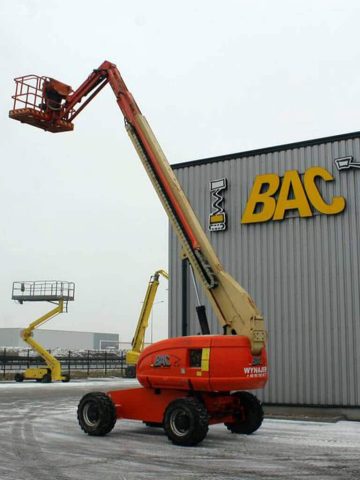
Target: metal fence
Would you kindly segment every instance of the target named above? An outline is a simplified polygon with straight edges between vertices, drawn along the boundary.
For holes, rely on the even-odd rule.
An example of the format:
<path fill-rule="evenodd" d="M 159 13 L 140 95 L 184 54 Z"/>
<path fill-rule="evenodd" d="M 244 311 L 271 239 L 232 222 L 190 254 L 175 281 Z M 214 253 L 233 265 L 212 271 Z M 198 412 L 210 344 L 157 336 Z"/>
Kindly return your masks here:
<path fill-rule="evenodd" d="M 68 351 L 59 355 L 53 355 L 60 361 L 62 368 L 62 372 L 70 374 L 77 372 L 89 375 L 93 372 L 102 372 L 106 376 L 108 372 L 116 370 L 123 376 L 126 366 L 125 358 L 126 354 L 125 350 L 115 352 L 88 350 L 83 352 Z M 45 365 L 44 361 L 41 357 L 33 355 L 33 351 L 30 349 L 20 355 L 12 350 L 4 348 L 0 352 L 0 375 L 4 378 L 9 374 L 13 374 L 24 371 L 26 368 L 35 367 L 41 367 Z"/>

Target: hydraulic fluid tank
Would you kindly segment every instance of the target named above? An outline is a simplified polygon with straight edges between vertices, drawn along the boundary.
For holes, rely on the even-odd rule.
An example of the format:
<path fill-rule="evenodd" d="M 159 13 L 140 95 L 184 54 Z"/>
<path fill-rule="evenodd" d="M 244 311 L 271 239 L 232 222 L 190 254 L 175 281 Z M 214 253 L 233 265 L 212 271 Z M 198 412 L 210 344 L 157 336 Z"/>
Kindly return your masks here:
<path fill-rule="evenodd" d="M 140 356 L 137 366 L 137 378 L 144 387 L 151 388 L 168 388 L 185 390 L 214 391 L 248 390 L 261 388 L 265 386 L 268 376 L 266 351 L 264 347 L 259 356 L 253 356 L 251 352 L 250 343 L 247 337 L 234 335 L 234 336 L 207 335 L 200 336 L 179 337 L 160 341 L 146 348 Z"/>

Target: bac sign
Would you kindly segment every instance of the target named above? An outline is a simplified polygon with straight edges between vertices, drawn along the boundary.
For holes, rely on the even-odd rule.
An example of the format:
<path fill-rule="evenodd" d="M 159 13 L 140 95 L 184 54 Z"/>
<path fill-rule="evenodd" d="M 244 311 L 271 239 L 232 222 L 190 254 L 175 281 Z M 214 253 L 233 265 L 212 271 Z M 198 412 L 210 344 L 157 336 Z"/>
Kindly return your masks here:
<path fill-rule="evenodd" d="M 334 181 L 333 177 L 326 169 L 319 167 L 311 167 L 305 171 L 302 180 L 298 171 L 292 170 L 285 172 L 282 182 L 277 174 L 270 174 L 260 175 L 255 178 L 254 184 L 241 220 L 242 224 L 265 222 L 271 220 L 283 220 L 287 210 L 298 210 L 300 217 L 313 217 L 313 212 L 311 206 L 319 212 L 327 215 L 338 214 L 344 210 L 346 202 L 342 196 L 334 196 L 330 203 L 325 202 L 315 182 L 317 178 L 327 181 Z"/>

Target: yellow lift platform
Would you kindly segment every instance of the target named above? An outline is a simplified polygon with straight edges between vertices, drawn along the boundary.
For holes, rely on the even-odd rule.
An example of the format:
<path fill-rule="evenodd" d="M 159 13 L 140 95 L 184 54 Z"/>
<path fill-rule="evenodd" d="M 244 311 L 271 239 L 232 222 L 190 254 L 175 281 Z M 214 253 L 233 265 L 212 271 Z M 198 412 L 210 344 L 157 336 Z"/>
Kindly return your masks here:
<path fill-rule="evenodd" d="M 20 382 L 24 380 L 34 380 L 44 383 L 49 383 L 53 381 L 69 382 L 71 375 L 62 373 L 60 362 L 32 337 L 34 330 L 57 315 L 68 311 L 68 302 L 74 300 L 75 286 L 74 282 L 60 281 L 22 281 L 13 283 L 12 292 L 12 299 L 22 304 L 24 302 L 48 302 L 57 306 L 33 322 L 21 332 L 22 339 L 34 350 L 38 353 L 45 363 L 46 367 L 27 368 L 23 373 L 17 373 L 15 376 L 15 381 Z"/>
<path fill-rule="evenodd" d="M 148 327 L 150 314 L 152 309 L 159 284 L 159 279 L 160 275 L 167 279 L 169 278 L 167 272 L 163 270 L 157 270 L 150 278 L 140 314 L 135 333 L 132 342 L 132 349 L 126 353 L 126 362 L 127 366 L 125 372 L 125 376 L 128 378 L 136 378 L 136 365 L 139 357 L 144 348 L 145 335 L 147 327 Z"/>

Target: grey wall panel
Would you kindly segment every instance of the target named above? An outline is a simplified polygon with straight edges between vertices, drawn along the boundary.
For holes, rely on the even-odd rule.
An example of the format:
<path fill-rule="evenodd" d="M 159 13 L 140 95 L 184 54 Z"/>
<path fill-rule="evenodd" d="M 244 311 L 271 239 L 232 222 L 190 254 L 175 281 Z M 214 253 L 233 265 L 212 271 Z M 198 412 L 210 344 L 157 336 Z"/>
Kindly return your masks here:
<path fill-rule="evenodd" d="M 20 336 L 21 329 L 17 328 L 0 328 L 0 347 L 19 347 L 23 346 L 24 343 Z"/>
<path fill-rule="evenodd" d="M 72 350 L 93 349 L 93 340 L 94 334 L 89 332 L 74 332 L 53 330 L 38 329 L 34 331 L 34 339 L 38 341 L 42 345 L 46 348 L 50 349 L 63 348 Z M 23 346 L 26 346 L 25 342 Z"/>
<path fill-rule="evenodd" d="M 61 348 L 70 350 L 95 349 L 99 349 L 101 344 L 101 340 L 111 341 L 115 343 L 118 342 L 118 334 L 98 333 L 89 332 L 71 331 L 52 330 L 44 329 L 38 329 L 34 331 L 34 339 L 38 341 L 41 345 L 48 349 Z M 22 329 L 20 328 L 0 328 L 0 347 L 15 347 L 30 348 L 21 338 L 20 334 Z"/>
<path fill-rule="evenodd" d="M 260 395 L 265 401 L 274 403 L 360 406 L 360 194 L 360 169 L 338 172 L 333 160 L 340 156 L 352 155 L 356 161 L 360 161 L 360 138 L 338 140 L 257 154 L 210 163 L 184 165 L 174 170 L 197 215 L 226 270 L 238 280 L 251 294 L 264 315 L 269 333 L 268 349 L 270 370 L 270 379 L 267 387 Z M 348 203 L 343 213 L 329 216 L 317 214 L 311 218 L 299 218 L 296 213 L 280 222 L 241 225 L 240 220 L 256 175 L 267 173 L 276 173 L 281 176 L 288 170 L 296 169 L 301 173 L 313 166 L 322 166 L 334 175 L 335 182 L 318 182 L 324 198 L 328 200 L 335 195 L 343 195 Z M 178 242 L 170 231 L 170 300 L 169 331 L 171 336 L 181 335 L 181 265 Z M 227 177 L 229 186 L 225 194 L 225 207 L 228 217 L 228 231 L 208 233 L 208 216 L 210 212 L 209 181 Z M 194 291 L 190 284 L 188 298 L 189 335 L 199 333 L 194 308 Z M 208 307 L 211 330 L 220 332 L 217 321 Z"/>

